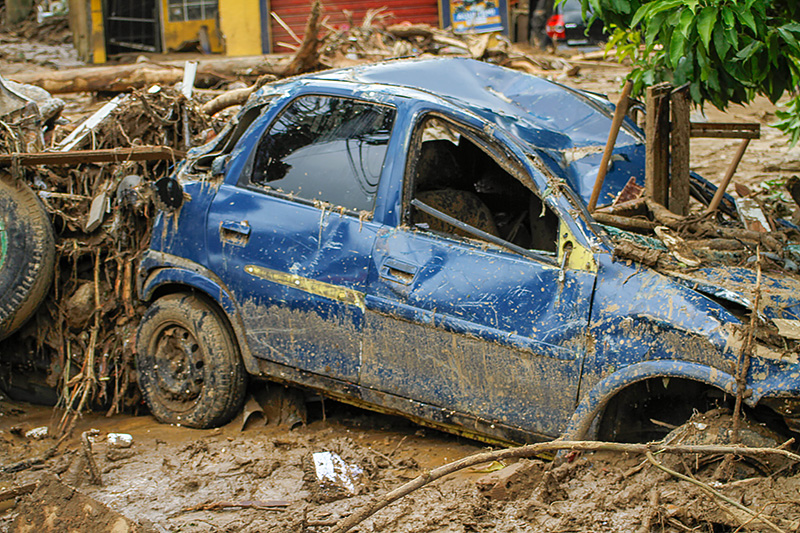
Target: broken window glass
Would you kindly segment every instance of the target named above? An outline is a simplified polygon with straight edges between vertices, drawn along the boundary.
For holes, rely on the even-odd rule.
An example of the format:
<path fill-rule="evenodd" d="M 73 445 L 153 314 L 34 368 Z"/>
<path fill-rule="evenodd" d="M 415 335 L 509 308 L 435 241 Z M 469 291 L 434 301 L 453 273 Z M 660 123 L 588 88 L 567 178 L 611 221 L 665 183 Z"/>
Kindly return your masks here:
<path fill-rule="evenodd" d="M 420 151 L 410 175 L 412 179 L 413 199 L 485 234 L 485 239 L 494 242 L 499 239 L 522 249 L 556 254 L 559 220 L 553 211 L 532 191 L 507 171 L 491 156 L 467 136 L 458 132 L 458 128 L 438 118 L 427 118 L 421 126 Z M 449 222 L 414 206 L 411 211 L 411 224 L 419 229 L 463 237 L 481 238 L 479 234 Z"/>
<path fill-rule="evenodd" d="M 395 116 L 395 110 L 389 107 L 362 102 L 350 99 L 315 95 L 298 98 L 287 107 L 260 140 L 254 159 L 251 184 L 311 201 L 321 201 L 356 211 L 372 211 Z"/>

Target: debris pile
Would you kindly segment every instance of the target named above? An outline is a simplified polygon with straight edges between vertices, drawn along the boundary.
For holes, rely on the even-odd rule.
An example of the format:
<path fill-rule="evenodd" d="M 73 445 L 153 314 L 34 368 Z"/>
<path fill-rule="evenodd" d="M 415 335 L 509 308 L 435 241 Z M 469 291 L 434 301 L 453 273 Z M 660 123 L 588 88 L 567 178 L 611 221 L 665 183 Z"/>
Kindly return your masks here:
<path fill-rule="evenodd" d="M 222 127 L 200 110 L 200 104 L 175 90 L 155 87 L 145 93 L 136 91 L 115 98 L 82 125 L 58 126 L 45 132 L 55 149 L 45 155 L 54 157 L 54 162 L 45 166 L 12 165 L 11 173 L 32 186 L 51 216 L 56 237 L 56 267 L 53 289 L 33 319 L 4 347 L 5 361 L 36 361 L 48 371 L 48 384 L 58 390 L 60 405 L 66 409 L 58 433 L 68 430 L 76 413 L 87 407 L 103 407 L 113 412 L 131 408 L 138 401 L 132 364 L 133 337 L 143 309 L 137 306 L 134 291 L 135 265 L 140 254 L 148 246 L 154 208 L 150 184 L 167 173 L 182 154 L 168 149 L 159 161 L 139 161 L 135 154 L 160 156 L 166 146 L 184 147 L 203 142 Z M 0 149 L 5 153 L 19 153 L 41 148 L 39 143 L 24 142 L 26 116 L 15 121 L 6 116 L 0 131 Z M 76 153 L 87 159 L 122 147 L 132 147 L 114 162 L 70 163 Z"/>

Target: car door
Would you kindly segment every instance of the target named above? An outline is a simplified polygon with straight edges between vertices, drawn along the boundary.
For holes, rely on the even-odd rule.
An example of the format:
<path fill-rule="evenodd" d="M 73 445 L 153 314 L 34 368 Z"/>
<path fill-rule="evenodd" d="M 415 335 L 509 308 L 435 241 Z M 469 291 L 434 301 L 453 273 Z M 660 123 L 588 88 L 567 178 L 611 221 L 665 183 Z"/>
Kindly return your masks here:
<path fill-rule="evenodd" d="M 562 260 L 576 242 L 572 232 L 552 208 L 557 202 L 544 203 L 532 190 L 533 180 L 524 183 L 522 165 L 507 158 L 502 149 L 478 132 L 440 117 L 422 118 L 411 144 L 422 148 L 409 156 L 402 212 L 408 217 L 400 227 L 384 228 L 376 239 L 366 301 L 365 340 L 361 384 L 438 407 L 445 418 L 455 411 L 486 422 L 482 430 L 503 436 L 503 426 L 554 437 L 564 428 L 575 407 L 583 358 L 588 346 L 587 327 L 595 275 L 588 260 L 582 268 L 568 268 L 582 252 Z"/>
<path fill-rule="evenodd" d="M 353 382 L 358 378 L 366 283 L 370 256 L 378 226 L 370 220 L 396 113 L 393 107 L 348 98 L 313 94 L 301 96 L 288 103 L 257 140 L 240 174 L 221 186 L 209 211 L 208 229 L 211 266 L 235 296 L 242 317 L 250 350 L 257 357 Z"/>

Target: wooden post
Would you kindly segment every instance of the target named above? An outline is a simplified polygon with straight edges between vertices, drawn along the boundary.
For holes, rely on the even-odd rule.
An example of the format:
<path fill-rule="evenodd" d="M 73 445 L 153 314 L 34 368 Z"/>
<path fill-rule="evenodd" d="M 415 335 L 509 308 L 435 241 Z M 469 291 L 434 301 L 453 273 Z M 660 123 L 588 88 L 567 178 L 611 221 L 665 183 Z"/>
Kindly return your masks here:
<path fill-rule="evenodd" d="M 723 179 L 706 211 L 707 214 L 713 213 L 719 206 L 727 188 L 751 140 L 750 138 L 745 138 L 740 145 Z"/>
<path fill-rule="evenodd" d="M 671 105 L 672 125 L 670 137 L 671 151 L 671 162 L 669 208 L 675 214 L 684 216 L 688 214 L 690 191 L 690 108 L 688 89 L 688 85 L 675 89 L 671 95 Z"/>
<path fill-rule="evenodd" d="M 589 213 L 595 210 L 608 168 L 608 164 L 611 158 L 616 140 L 627 111 L 629 103 L 629 99 L 632 88 L 632 82 L 629 80 L 624 87 L 616 108 L 608 138 L 592 194 L 588 206 Z"/>
<path fill-rule="evenodd" d="M 645 136 L 646 134 L 646 160 L 645 193 L 657 203 L 666 207 L 668 203 L 669 169 L 669 130 L 670 126 L 669 95 L 672 89 L 671 84 L 665 82 L 649 87 L 647 91 Z"/>

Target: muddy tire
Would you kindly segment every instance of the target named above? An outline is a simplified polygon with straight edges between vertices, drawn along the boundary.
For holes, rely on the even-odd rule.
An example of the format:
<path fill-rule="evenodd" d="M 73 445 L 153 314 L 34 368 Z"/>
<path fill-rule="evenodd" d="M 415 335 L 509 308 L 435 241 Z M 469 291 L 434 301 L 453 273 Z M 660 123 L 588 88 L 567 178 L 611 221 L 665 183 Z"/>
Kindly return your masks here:
<path fill-rule="evenodd" d="M 0 173 L 0 341 L 18 329 L 36 310 L 46 295 L 54 275 L 55 249 L 52 223 L 43 205 L 35 193 L 21 181 L 12 179 L 8 173 Z"/>
<path fill-rule="evenodd" d="M 209 428 L 225 424 L 238 413 L 242 405 L 246 387 L 246 374 L 237 344 L 226 321 L 217 310 L 195 295 L 180 293 L 165 296 L 155 301 L 144 315 L 138 330 L 136 361 L 139 387 L 151 412 L 161 422 L 197 428 Z"/>

